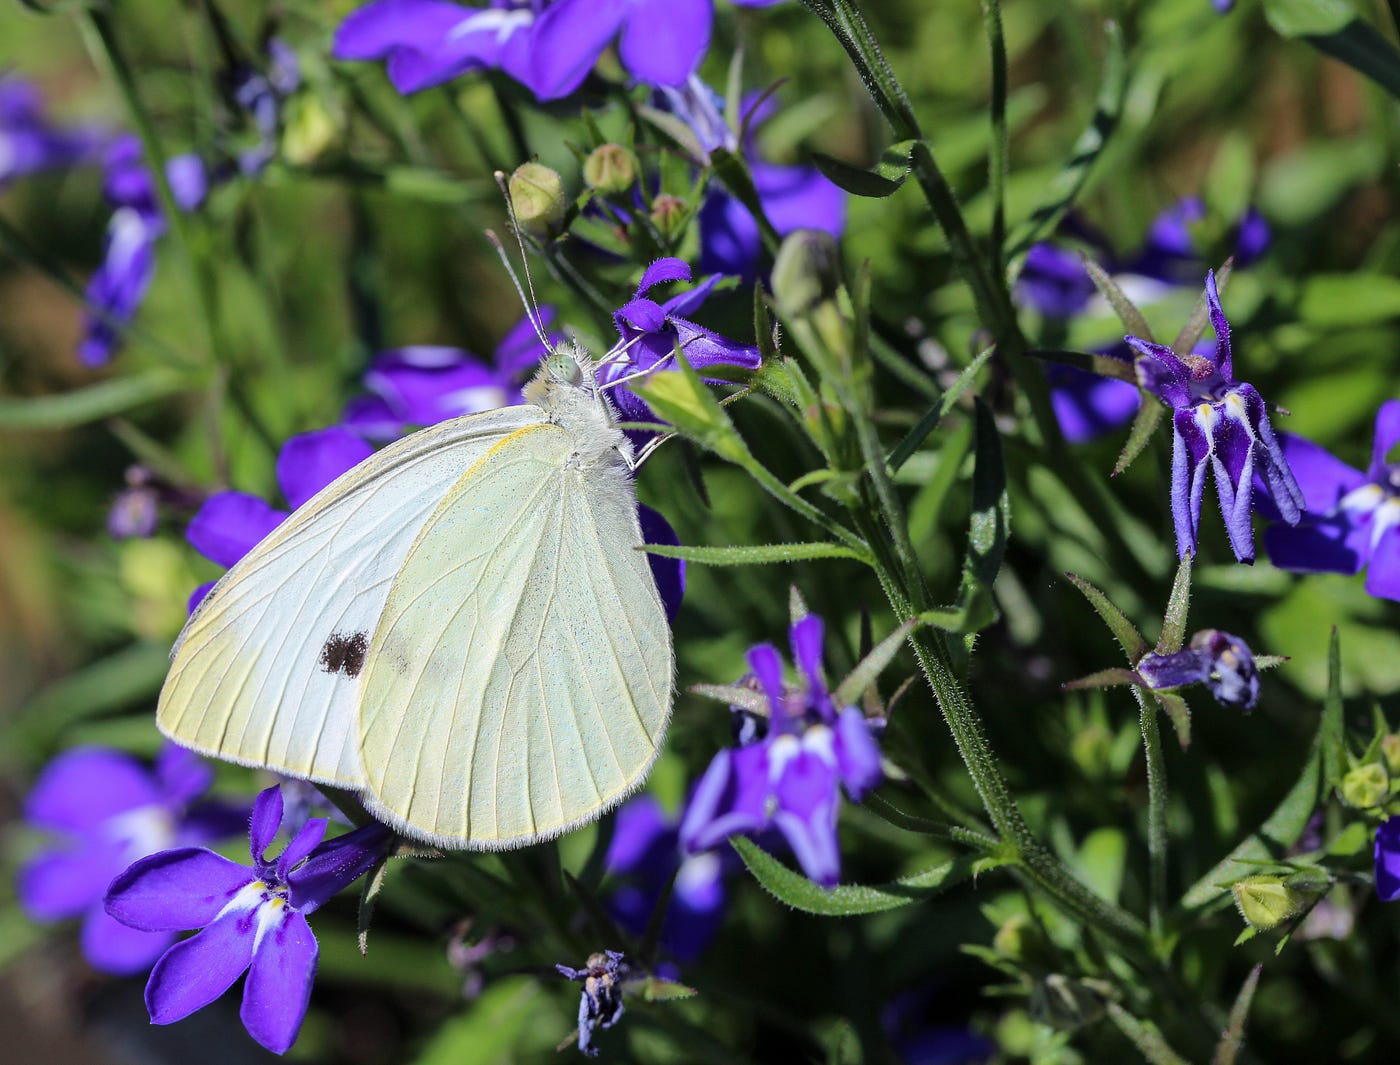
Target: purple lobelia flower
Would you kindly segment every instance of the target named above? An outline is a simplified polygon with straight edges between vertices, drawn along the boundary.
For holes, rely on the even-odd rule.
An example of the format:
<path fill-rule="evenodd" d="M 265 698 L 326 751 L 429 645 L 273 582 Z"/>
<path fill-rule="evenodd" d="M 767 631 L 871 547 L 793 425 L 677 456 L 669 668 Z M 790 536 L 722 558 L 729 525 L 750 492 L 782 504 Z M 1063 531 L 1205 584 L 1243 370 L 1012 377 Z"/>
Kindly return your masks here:
<path fill-rule="evenodd" d="M 19 869 L 18 900 L 34 919 L 45 921 L 82 917 L 81 945 L 85 957 L 98 970 L 121 975 L 145 971 L 173 941 L 173 934 L 137 931 L 113 920 L 103 909 L 103 897 L 111 880 L 134 861 L 164 848 L 210 842 L 235 834 L 247 811 L 199 800 L 212 782 L 213 772 L 194 753 L 167 744 L 151 770 L 125 752 L 93 747 L 67 751 L 47 765 L 25 802 L 25 820 L 56 838 Z"/>
<path fill-rule="evenodd" d="M 624 1014 L 623 984 L 631 974 L 622 952 L 606 950 L 590 955 L 582 970 L 559 964 L 555 966 L 556 970 L 567 979 L 581 981 L 583 985 L 578 1015 L 578 1047 L 586 1056 L 597 1057 L 598 1049 L 591 1045 L 595 1030 L 612 1028 Z"/>
<path fill-rule="evenodd" d="M 222 491 L 208 497 L 186 527 L 186 539 L 201 555 L 222 566 L 231 567 L 286 518 L 290 511 L 278 509 L 259 497 L 237 491 Z M 374 449 L 357 435 L 339 425 L 290 438 L 279 451 L 276 463 L 276 478 L 290 509 L 296 509 L 327 485 L 372 454 Z M 212 586 L 211 582 L 196 589 L 188 604 L 192 612 Z"/>
<path fill-rule="evenodd" d="M 1255 554 L 1251 516 L 1254 474 L 1261 476 L 1282 519 L 1296 526 L 1306 502 L 1271 426 L 1264 401 L 1253 385 L 1234 379 L 1229 325 L 1220 303 L 1213 270 L 1207 274 L 1206 296 L 1217 343 L 1213 355 L 1176 355 L 1169 347 L 1129 335 L 1126 340 L 1139 354 L 1137 369 L 1142 385 L 1174 410 L 1171 502 L 1179 555 L 1195 554 L 1199 518 L 1207 470 L 1213 470 L 1221 508 L 1232 547 L 1239 561 L 1252 563 Z"/>
<path fill-rule="evenodd" d="M 1154 690 L 1169 690 L 1197 683 L 1205 684 L 1218 703 L 1248 712 L 1257 705 L 1260 689 L 1259 668 L 1249 647 L 1239 638 L 1220 630 L 1208 629 L 1195 634 L 1188 645 L 1177 652 L 1165 654 L 1150 652 L 1139 660 L 1134 668 L 1147 687 Z"/>
<path fill-rule="evenodd" d="M 720 148 L 745 157 L 764 214 L 781 237 L 801 228 L 820 229 L 840 238 L 844 230 L 847 194 L 812 167 L 779 165 L 759 159 L 756 131 L 777 107 L 771 99 L 746 105 L 744 136 L 726 126 L 723 100 L 694 74 L 682 86 L 659 89 L 660 102 L 692 130 L 701 159 Z M 701 247 L 699 265 L 703 272 L 736 275 L 749 282 L 756 277 L 762 250 L 759 224 L 750 211 L 717 180 L 709 183 L 698 217 Z"/>
<path fill-rule="evenodd" d="M 705 950 L 722 921 L 726 897 L 723 878 L 727 870 L 724 856 L 716 850 L 687 855 L 681 850 L 676 822 L 667 816 L 656 797 L 644 793 L 618 809 L 606 861 L 607 872 L 621 882 L 608 901 L 609 910 L 625 930 L 639 936 L 645 932 L 668 883 L 675 880 L 659 939 L 664 950 L 680 962 L 692 961 Z"/>
<path fill-rule="evenodd" d="M 703 374 L 705 367 L 724 365 L 756 370 L 762 362 L 757 346 L 743 344 L 720 335 L 681 316 L 700 308 L 721 278 L 714 274 L 692 289 L 658 304 L 646 294 L 658 285 L 674 281 L 690 281 L 691 268 L 678 258 L 661 258 L 646 268 L 633 298 L 615 312 L 614 318 L 621 340 L 599 367 L 599 382 L 610 389 L 610 395 L 624 420 L 647 420 L 653 416 L 641 399 L 618 381 L 665 365 L 679 345 L 690 365 Z"/>
<path fill-rule="evenodd" d="M 384 351 L 373 360 L 363 379 L 369 394 L 352 399 L 345 409 L 341 424 L 376 442 L 393 440 L 415 429 L 458 416 L 522 402 L 520 385 L 550 352 L 541 343 L 529 318 L 525 316 L 498 344 L 489 365 L 463 349 L 437 346 L 411 346 Z M 563 335 L 548 332 L 556 311 L 545 305 L 538 310 L 538 324 L 554 347 L 563 342 Z"/>
<path fill-rule="evenodd" d="M 1400 817 L 1391 816 L 1377 827 L 1374 844 L 1375 889 L 1379 898 L 1387 902 L 1400 898 Z"/>
<path fill-rule="evenodd" d="M 840 877 L 836 827 L 841 787 L 856 801 L 882 780 L 879 749 L 872 732 L 872 724 L 856 706 L 836 707 L 822 677 L 823 621 L 810 614 L 791 627 L 791 643 L 803 684 L 794 691 L 784 687 L 780 654 L 771 644 L 752 648 L 748 661 L 769 710 L 766 722 L 744 713 L 739 747 L 720 751 L 700 780 L 680 826 L 681 844 L 690 855 L 712 848 L 732 834 L 756 832 L 774 825 L 787 840 L 808 877 L 826 887 L 834 886 Z"/>
<path fill-rule="evenodd" d="M 255 146 L 236 153 L 234 164 L 240 173 L 250 176 L 260 174 L 276 154 L 277 140 L 282 123 L 282 103 L 301 86 L 300 65 L 294 50 L 278 37 L 272 37 L 267 41 L 265 69 L 244 68 L 234 73 L 233 96 L 239 108 L 249 119 L 257 138 Z"/>
<path fill-rule="evenodd" d="M 1301 487 L 1307 510 L 1297 526 L 1271 525 L 1265 530 L 1265 546 L 1271 562 L 1279 568 L 1300 572 L 1330 572 L 1354 574 L 1367 567 L 1366 589 L 1373 596 L 1400 600 L 1400 464 L 1386 461 L 1400 437 L 1400 401 L 1391 400 L 1381 405 L 1376 417 L 1371 460 L 1366 472 L 1353 468 L 1308 439 L 1282 433 L 1282 449 Z"/>
<path fill-rule="evenodd" d="M 49 123 L 40 91 L 33 84 L 21 78 L 0 73 L 0 188 L 15 178 L 47 170 L 63 169 L 95 163 L 99 160 L 104 143 L 109 139 L 107 132 L 95 127 L 62 128 Z"/>
<path fill-rule="evenodd" d="M 153 932 L 203 929 L 167 950 L 151 971 L 145 996 L 152 1023 L 169 1025 L 214 1002 L 247 970 L 240 1017 L 256 1042 L 280 1055 L 294 1043 L 307 1009 L 319 949 L 305 917 L 378 863 L 386 854 L 394 834 L 376 822 L 324 843 L 327 820 L 309 819 L 275 861 L 265 857 L 284 819 L 281 790 L 274 786 L 257 796 L 250 824 L 251 870 L 202 847 L 188 847 L 157 853 L 135 863 L 113 881 L 105 899 L 108 914 L 130 927 Z"/>

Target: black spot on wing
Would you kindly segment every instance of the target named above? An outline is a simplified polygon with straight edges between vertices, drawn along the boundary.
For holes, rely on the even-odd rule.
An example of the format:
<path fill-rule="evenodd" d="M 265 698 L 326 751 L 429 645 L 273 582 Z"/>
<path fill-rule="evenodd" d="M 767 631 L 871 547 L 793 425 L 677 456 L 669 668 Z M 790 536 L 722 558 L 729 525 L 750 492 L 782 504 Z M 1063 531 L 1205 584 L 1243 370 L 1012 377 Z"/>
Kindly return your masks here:
<path fill-rule="evenodd" d="M 321 666 L 326 673 L 341 673 L 351 678 L 358 676 L 362 669 L 368 645 L 365 631 L 351 634 L 335 633 L 324 644 L 319 660 Z"/>

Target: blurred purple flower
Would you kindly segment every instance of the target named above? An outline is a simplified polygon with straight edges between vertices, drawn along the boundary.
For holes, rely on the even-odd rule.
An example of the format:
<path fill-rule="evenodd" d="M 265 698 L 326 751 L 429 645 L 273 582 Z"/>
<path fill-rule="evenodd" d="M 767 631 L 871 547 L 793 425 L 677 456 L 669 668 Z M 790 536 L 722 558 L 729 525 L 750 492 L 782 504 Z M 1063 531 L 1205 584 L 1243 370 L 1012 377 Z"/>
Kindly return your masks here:
<path fill-rule="evenodd" d="M 1067 365 L 1050 365 L 1046 370 L 1051 386 L 1051 401 L 1053 410 L 1065 439 L 1073 443 L 1089 442 L 1130 420 L 1141 404 L 1141 394 L 1137 387 L 1125 381 L 1101 376 Z M 1100 354 L 1117 355 L 1114 348 Z"/>
<path fill-rule="evenodd" d="M 49 124 L 42 96 L 36 86 L 20 77 L 0 73 L 0 188 L 13 179 L 46 170 L 69 168 L 97 162 L 109 134 L 97 127 L 62 128 Z"/>
<path fill-rule="evenodd" d="M 1125 339 L 1139 354 L 1137 371 L 1142 385 L 1174 410 L 1171 502 L 1180 557 L 1195 553 L 1206 471 L 1213 469 L 1221 508 L 1233 551 L 1240 562 L 1252 563 L 1254 556 L 1252 515 L 1253 480 L 1257 471 L 1282 519 L 1296 526 L 1306 502 L 1270 424 L 1264 400 L 1252 385 L 1234 379 L 1229 325 L 1220 303 L 1213 270 L 1207 274 L 1206 294 L 1216 338 L 1215 353 L 1209 357 L 1191 353 L 1179 358 L 1170 347 L 1130 336 Z"/>
<path fill-rule="evenodd" d="M 762 210 L 779 235 L 784 236 L 800 228 L 820 229 L 840 238 L 844 230 L 847 194 L 811 167 L 775 165 L 758 158 L 757 129 L 776 109 L 775 102 L 747 100 L 743 111 L 747 127 L 743 139 L 725 124 L 723 99 L 694 74 L 678 88 L 664 87 L 658 92 L 662 104 L 690 127 L 703 154 L 722 149 L 746 158 Z M 718 181 L 709 183 L 698 217 L 701 246 L 699 265 L 702 272 L 735 275 L 751 282 L 756 276 L 763 248 L 758 223 L 750 211 Z"/>
<path fill-rule="evenodd" d="M 1196 633 L 1186 648 L 1171 654 L 1148 653 L 1133 667 L 1149 689 L 1168 690 L 1199 683 L 1207 686 L 1216 701 L 1227 707 L 1250 712 L 1257 704 L 1260 688 L 1259 671 L 1250 648 L 1239 638 L 1220 630 L 1208 629 Z"/>
<path fill-rule="evenodd" d="M 1377 827 L 1374 844 L 1374 862 L 1375 888 L 1378 896 L 1382 901 L 1389 902 L 1400 898 L 1400 817 L 1391 816 Z"/>
<path fill-rule="evenodd" d="M 621 882 L 608 901 L 609 910 L 624 929 L 640 937 L 645 931 L 667 884 L 675 880 L 659 940 L 665 952 L 681 962 L 691 962 L 703 952 L 722 923 L 726 894 L 723 881 L 727 868 L 721 853 L 712 851 L 686 855 L 680 848 L 676 822 L 665 814 L 658 799 L 645 793 L 618 809 L 606 861 L 607 872 Z"/>
<path fill-rule="evenodd" d="M 231 567 L 288 516 L 289 511 L 277 509 L 259 497 L 236 491 L 222 491 L 210 496 L 191 519 L 184 536 L 201 555 L 224 567 Z M 373 453 L 373 447 L 341 425 L 292 437 L 280 449 L 276 463 L 276 477 L 283 496 L 293 511 L 326 486 Z M 191 613 L 213 586 L 211 582 L 196 589 L 188 603 Z"/>
<path fill-rule="evenodd" d="M 81 945 L 85 957 L 98 970 L 121 975 L 145 971 L 174 940 L 173 934 L 136 931 L 111 919 L 102 906 L 110 881 L 135 860 L 168 847 L 217 841 L 238 832 L 247 811 L 212 803 L 197 803 L 212 781 L 213 771 L 191 752 L 167 744 L 151 770 L 124 752 L 94 747 L 69 750 L 47 765 L 25 802 L 25 820 L 58 838 L 23 865 L 18 874 L 18 898 L 29 916 L 42 921 L 82 917 Z"/>
<path fill-rule="evenodd" d="M 489 366 L 464 349 L 436 346 L 414 346 L 392 349 L 378 354 L 366 372 L 364 382 L 370 394 L 353 398 L 345 408 L 341 423 L 370 440 L 381 442 L 398 438 L 408 432 L 458 416 L 522 402 L 520 383 L 550 353 L 540 342 L 527 316 L 509 331 L 496 348 Z M 539 325 L 554 346 L 563 342 L 563 335 L 548 332 L 556 313 L 551 306 L 539 308 Z"/>
<path fill-rule="evenodd" d="M 594 1057 L 598 1054 L 597 1048 L 591 1045 L 595 1030 L 611 1028 L 624 1014 L 623 983 L 631 974 L 622 952 L 607 950 L 590 955 L 582 970 L 559 964 L 555 966 L 556 970 L 568 979 L 582 982 L 583 986 L 578 1014 L 578 1048 L 585 1056 Z"/>
<path fill-rule="evenodd" d="M 276 154 L 278 136 L 282 122 L 282 103 L 301 86 L 300 66 L 295 51 L 278 37 L 271 37 L 266 45 L 266 69 L 245 68 L 234 75 L 233 97 L 238 107 L 250 120 L 258 141 L 253 147 L 237 153 L 235 163 L 237 170 L 248 177 L 261 173 Z"/>
<path fill-rule="evenodd" d="M 124 924 L 150 933 L 202 928 L 201 932 L 169 948 L 152 969 L 144 994 L 152 1023 L 169 1025 L 214 1002 L 247 970 L 240 1016 L 249 1034 L 264 1047 L 280 1055 L 294 1044 L 308 1005 L 319 949 L 305 917 L 384 858 L 394 835 L 376 822 L 325 843 L 326 819 L 309 819 L 274 862 L 265 857 L 284 819 L 281 790 L 274 786 L 261 793 L 255 802 L 250 827 L 251 870 L 202 847 L 183 847 L 142 858 L 113 881 L 106 897 L 106 912 Z"/>
<path fill-rule="evenodd" d="M 835 707 L 822 676 L 823 621 L 811 614 L 791 627 L 793 655 L 802 677 L 802 686 L 793 692 L 784 687 L 780 654 L 772 645 L 759 645 L 749 652 L 749 663 L 770 711 L 765 723 L 745 714 L 746 728 L 739 747 L 720 750 L 699 782 L 679 829 L 684 850 L 691 855 L 716 846 L 731 834 L 756 832 L 773 825 L 784 835 L 809 879 L 829 888 L 839 879 L 839 852 L 835 830 L 842 786 L 855 802 L 882 780 L 880 753 L 869 721 L 857 706 Z"/>
<path fill-rule="evenodd" d="M 690 365 L 703 374 L 705 367 L 722 365 L 756 370 L 762 362 L 757 346 L 741 344 L 682 317 L 700 308 L 721 278 L 714 274 L 692 289 L 659 304 L 645 294 L 655 287 L 666 282 L 691 280 L 691 268 L 678 258 L 662 258 L 646 267 L 634 297 L 615 312 L 614 320 L 621 339 L 609 358 L 600 365 L 599 378 L 624 420 L 648 420 L 654 417 L 639 396 L 617 381 L 665 365 L 679 345 Z"/>
<path fill-rule="evenodd" d="M 1376 416 L 1371 461 L 1365 473 L 1344 463 L 1318 445 L 1300 437 L 1282 433 L 1282 451 L 1298 480 L 1307 512 L 1296 526 L 1270 525 L 1265 532 L 1265 547 L 1274 566 L 1298 572 L 1330 572 L 1354 574 L 1367 567 L 1366 589 L 1373 596 L 1400 600 L 1400 493 L 1400 463 L 1386 462 L 1390 452 L 1400 439 L 1400 401 L 1390 400 L 1381 406 Z"/>

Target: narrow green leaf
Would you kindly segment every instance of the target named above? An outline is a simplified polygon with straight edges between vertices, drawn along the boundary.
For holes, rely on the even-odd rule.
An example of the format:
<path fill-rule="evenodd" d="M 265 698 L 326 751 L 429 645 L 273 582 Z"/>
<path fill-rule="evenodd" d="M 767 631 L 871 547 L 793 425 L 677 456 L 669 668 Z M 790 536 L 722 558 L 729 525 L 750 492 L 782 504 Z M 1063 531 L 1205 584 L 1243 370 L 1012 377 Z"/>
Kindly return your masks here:
<path fill-rule="evenodd" d="M 889 911 L 928 898 L 973 876 L 975 859 L 961 857 L 882 885 L 843 885 L 826 890 L 789 868 L 745 837 L 735 836 L 730 841 L 756 880 L 779 901 L 804 912 L 822 916 L 842 917 Z"/>
<path fill-rule="evenodd" d="M 1173 351 L 1179 356 L 1188 354 L 1203 334 L 1209 321 L 1209 307 L 1206 295 L 1203 290 L 1190 316 L 1171 345 Z M 1222 297 L 1233 266 L 1233 256 L 1224 262 L 1215 272 L 1217 290 Z"/>
<path fill-rule="evenodd" d="M 1339 777 L 1344 764 L 1343 739 L 1343 707 L 1340 691 L 1341 675 L 1339 636 L 1334 628 L 1329 649 L 1329 690 L 1309 757 L 1295 782 L 1260 828 L 1244 840 L 1226 857 L 1195 883 L 1182 897 L 1181 908 L 1190 913 L 1223 899 L 1228 893 L 1228 884 L 1240 878 L 1251 863 L 1260 864 L 1280 860 L 1302 834 L 1315 809 L 1323 787 Z"/>
<path fill-rule="evenodd" d="M 1400 54 L 1375 26 L 1359 17 L 1354 7 L 1343 0 L 1265 0 L 1264 7 L 1267 20 L 1275 31 L 1285 37 L 1302 38 L 1318 50 L 1346 64 L 1374 81 L 1393 96 L 1400 97 Z"/>
<path fill-rule="evenodd" d="M 1355 17 L 1355 9 L 1344 0 L 1264 0 L 1266 19 L 1274 30 L 1283 36 L 1293 38 L 1297 37 L 1332 33 L 1341 29 Z"/>
<path fill-rule="evenodd" d="M 1063 349 L 1032 349 L 1026 353 L 1032 357 L 1047 361 L 1069 366 L 1097 375 L 1136 384 L 1137 377 L 1132 363 L 1114 357 Z"/>
<path fill-rule="evenodd" d="M 721 566 L 762 564 L 828 558 L 845 558 L 865 560 L 867 556 L 849 547 L 834 543 L 815 542 L 748 546 L 682 546 L 650 544 L 643 545 L 642 550 L 662 557 L 679 559 L 700 564 Z"/>
<path fill-rule="evenodd" d="M 749 458 L 748 449 L 721 405 L 691 366 L 681 350 L 677 349 L 675 361 L 676 369 L 653 373 L 631 385 L 661 419 L 672 424 L 677 431 L 729 461 L 741 463 Z"/>
<path fill-rule="evenodd" d="M 1189 554 L 1180 560 L 1171 591 L 1160 636 L 1156 648 L 1158 654 L 1171 654 L 1180 650 L 1184 643 L 1190 599 L 1193 556 Z"/>
<path fill-rule="evenodd" d="M 977 375 L 995 352 L 995 346 L 991 346 L 979 353 L 951 385 L 930 407 L 890 454 L 887 463 L 892 474 L 902 467 L 949 412 L 974 381 Z"/>
<path fill-rule="evenodd" d="M 764 717 L 768 715 L 769 709 L 766 697 L 760 692 L 752 688 L 741 685 L 724 685 L 696 684 L 687 689 L 694 694 L 713 699 L 741 708 Z"/>
<path fill-rule="evenodd" d="M 165 369 L 152 369 L 139 373 L 118 377 L 64 393 L 28 398 L 0 398 L 0 430 L 49 430 L 66 429 L 108 417 L 177 393 L 190 386 L 183 376 Z"/>
<path fill-rule="evenodd" d="M 164 644 L 138 643 L 127 647 L 76 671 L 43 689 L 14 714 L 14 722 L 27 738 L 43 749 L 53 744 L 65 729 L 81 721 L 118 710 L 152 697 L 159 689 L 169 668 L 169 650 Z"/>
<path fill-rule="evenodd" d="M 1077 679 L 1063 683 L 1061 687 L 1066 690 L 1099 689 L 1115 686 L 1141 684 L 1141 679 L 1134 671 L 1120 667 L 1110 667 Z"/>
<path fill-rule="evenodd" d="M 1180 747 L 1184 750 L 1190 746 L 1190 709 L 1184 698 L 1179 692 L 1159 691 L 1151 691 L 1152 695 L 1167 715 L 1177 736 Z"/>
<path fill-rule="evenodd" d="M 869 198 L 882 198 L 891 195 L 904 184 L 913 168 L 909 158 L 915 141 L 903 141 L 889 147 L 882 153 L 879 161 L 871 169 L 857 167 L 820 152 L 810 152 L 812 162 L 823 175 L 834 184 L 853 195 Z"/>
<path fill-rule="evenodd" d="M 651 1002 L 673 1001 L 695 997 L 699 992 L 695 989 L 675 981 L 667 980 L 649 974 L 640 982 L 640 986 L 637 990 L 644 1001 Z"/>
<path fill-rule="evenodd" d="M 1075 142 L 1068 162 L 1049 184 L 1045 197 L 1012 239 L 1007 255 L 1014 257 L 1023 253 L 1032 245 L 1053 233 L 1085 188 L 1091 171 L 1118 124 L 1125 96 L 1127 66 L 1122 31 L 1114 21 L 1105 23 L 1107 45 L 1102 82 L 1090 123 Z"/>
<path fill-rule="evenodd" d="M 1234 1065 L 1237 1057 L 1244 1045 L 1246 1024 L 1252 1002 L 1263 968 L 1262 964 L 1256 964 L 1250 972 L 1239 992 L 1232 1008 L 1227 1026 L 1213 1056 L 1211 1065 Z"/>
<path fill-rule="evenodd" d="M 1010 505 L 1000 436 L 990 410 L 978 399 L 974 427 L 974 468 L 972 482 L 972 509 L 960 604 L 970 607 L 979 598 L 985 603 L 989 613 L 985 615 L 973 609 L 970 620 L 979 628 L 995 619 L 996 611 L 990 592 L 1000 569 L 1009 535 Z"/>
<path fill-rule="evenodd" d="M 1136 664 L 1149 650 L 1149 645 L 1124 614 L 1094 585 L 1076 575 L 1067 573 L 1066 577 L 1085 597 L 1110 630 L 1128 658 L 1130 665 Z"/>
<path fill-rule="evenodd" d="M 1150 328 L 1142 313 L 1106 271 L 1086 255 L 1081 254 L 1082 264 L 1097 289 L 1117 314 L 1127 333 L 1149 341 L 1154 340 Z"/>
<path fill-rule="evenodd" d="M 1135 1017 L 1117 1003 L 1110 1001 L 1106 1006 L 1110 1017 L 1118 1028 L 1134 1045 L 1150 1065 L 1191 1065 L 1188 1061 L 1180 1055 L 1169 1045 L 1159 1029 L 1153 1022 Z"/>
<path fill-rule="evenodd" d="M 898 136 L 904 138 L 917 136 L 919 128 L 912 106 L 855 4 L 850 0 L 802 0 L 803 4 L 824 21 L 848 53 L 868 91 Z"/>
<path fill-rule="evenodd" d="M 1115 476 L 1124 472 L 1141 453 L 1151 439 L 1166 409 L 1156 398 L 1144 390 L 1139 408 L 1132 424 L 1128 438 L 1111 474 Z"/>
<path fill-rule="evenodd" d="M 856 705 L 864 692 L 875 684 L 881 674 L 903 647 L 909 635 L 918 624 L 916 620 L 909 620 L 900 625 L 871 650 L 854 668 L 851 672 L 835 689 L 833 696 L 838 706 Z"/>

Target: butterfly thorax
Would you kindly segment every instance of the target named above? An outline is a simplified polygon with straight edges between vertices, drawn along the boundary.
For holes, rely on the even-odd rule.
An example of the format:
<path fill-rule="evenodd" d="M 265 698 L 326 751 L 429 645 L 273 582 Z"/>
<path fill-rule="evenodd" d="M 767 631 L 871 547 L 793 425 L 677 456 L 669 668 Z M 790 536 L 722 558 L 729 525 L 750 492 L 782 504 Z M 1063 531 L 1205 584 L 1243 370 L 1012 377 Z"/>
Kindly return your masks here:
<path fill-rule="evenodd" d="M 616 413 L 610 402 L 598 389 L 587 353 L 571 344 L 557 350 L 543 362 L 540 369 L 522 390 L 526 401 L 541 408 L 551 422 L 571 432 L 575 436 L 576 452 L 569 466 L 586 470 L 605 465 L 620 464 L 630 468 L 633 452 L 631 441 L 615 425 Z"/>

